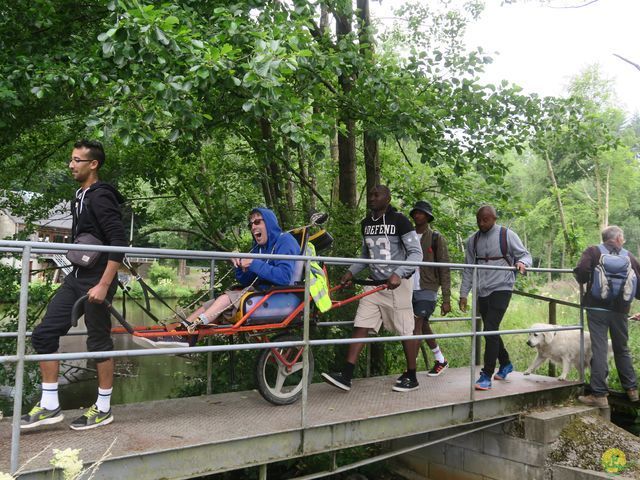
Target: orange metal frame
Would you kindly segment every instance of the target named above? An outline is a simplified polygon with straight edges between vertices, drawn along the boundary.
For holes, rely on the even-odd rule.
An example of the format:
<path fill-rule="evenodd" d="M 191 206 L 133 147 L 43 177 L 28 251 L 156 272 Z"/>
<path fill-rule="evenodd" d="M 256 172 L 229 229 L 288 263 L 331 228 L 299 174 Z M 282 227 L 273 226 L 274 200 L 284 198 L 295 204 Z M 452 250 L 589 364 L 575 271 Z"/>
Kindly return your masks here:
<path fill-rule="evenodd" d="M 289 288 L 285 289 L 269 290 L 262 292 L 253 292 L 242 297 L 241 303 L 250 295 L 256 293 L 265 295 L 261 300 L 242 316 L 240 308 L 236 316 L 237 320 L 231 325 L 219 325 L 201 326 L 192 335 L 184 330 L 177 333 L 182 336 L 187 336 L 232 335 L 239 333 L 248 332 L 252 333 L 270 330 L 284 329 L 289 326 L 304 308 L 304 301 L 299 304 L 291 313 L 278 322 L 255 325 L 245 324 L 256 310 L 273 295 L 283 293 L 304 293 L 304 288 Z M 163 337 L 176 335 L 176 331 L 167 331 L 163 325 L 153 325 L 155 326 L 134 327 L 133 335 L 144 337 Z M 332 302 L 331 309 L 338 308 L 384 289 L 387 285 L 382 285 L 375 288 L 346 299 Z M 125 329 L 121 327 L 113 328 L 113 333 L 126 333 Z M 345 287 L 341 284 L 330 289 L 331 294 Z M 281 359 L 285 364 L 289 363 Z M 310 302 L 314 301 L 310 297 Z"/>

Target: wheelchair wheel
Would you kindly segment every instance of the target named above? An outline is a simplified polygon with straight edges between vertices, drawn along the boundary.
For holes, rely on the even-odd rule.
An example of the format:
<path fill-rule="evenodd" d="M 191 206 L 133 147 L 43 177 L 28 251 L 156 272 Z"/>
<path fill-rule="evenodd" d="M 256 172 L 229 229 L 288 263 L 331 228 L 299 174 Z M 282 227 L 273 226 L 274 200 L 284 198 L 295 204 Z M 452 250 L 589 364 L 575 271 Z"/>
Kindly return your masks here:
<path fill-rule="evenodd" d="M 275 405 L 283 405 L 295 403 L 302 396 L 303 358 L 303 346 L 284 348 L 274 348 L 262 350 L 258 357 L 256 371 L 258 389 L 263 398 Z M 275 342 L 299 341 L 300 337 L 289 334 L 281 334 L 271 340 Z M 313 374 L 314 363 L 312 353 L 310 349 L 309 354 L 309 384 Z"/>

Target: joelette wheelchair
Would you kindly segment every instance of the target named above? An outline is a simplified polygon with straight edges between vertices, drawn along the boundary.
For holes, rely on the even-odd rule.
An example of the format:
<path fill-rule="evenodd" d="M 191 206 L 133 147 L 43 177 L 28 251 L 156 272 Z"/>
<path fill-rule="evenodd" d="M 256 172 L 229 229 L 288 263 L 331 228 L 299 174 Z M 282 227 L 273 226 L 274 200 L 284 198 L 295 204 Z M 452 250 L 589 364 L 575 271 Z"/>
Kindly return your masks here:
<path fill-rule="evenodd" d="M 113 329 L 112 333 L 128 333 L 135 336 L 148 338 L 174 336 L 178 333 L 186 338 L 190 338 L 192 345 L 199 339 L 212 335 L 223 336 L 237 335 L 259 342 L 277 342 L 298 341 L 303 338 L 300 331 L 303 322 L 304 304 L 304 261 L 296 261 L 293 285 L 247 292 L 241 297 L 237 311 L 229 323 L 218 325 L 200 325 L 191 333 L 185 328 L 178 331 L 168 331 L 164 325 L 140 326 L 131 326 L 121 313 L 110 304 L 105 305 L 122 326 Z M 294 403 L 301 397 L 302 391 L 303 346 L 261 349 L 257 357 L 255 370 L 258 391 L 268 401 L 276 405 L 282 405 Z M 299 242 L 302 252 L 309 252 L 307 245 L 312 244 L 316 255 L 326 251 L 333 245 L 333 238 L 327 231 L 321 228 L 312 234 L 311 229 L 326 221 L 326 216 L 315 217 L 310 224 L 290 231 Z M 331 309 L 337 308 L 383 289 L 386 285 L 379 285 L 363 293 L 340 300 L 331 299 Z M 83 312 L 85 296 L 76 302 L 72 316 L 75 325 Z M 321 313 L 310 298 L 310 324 L 315 325 Z M 309 382 L 312 378 L 314 364 L 312 352 L 309 350 Z M 327 282 L 328 292 L 333 293 L 345 286 L 339 285 L 330 288 Z M 322 266 L 327 279 L 326 268 Z"/>

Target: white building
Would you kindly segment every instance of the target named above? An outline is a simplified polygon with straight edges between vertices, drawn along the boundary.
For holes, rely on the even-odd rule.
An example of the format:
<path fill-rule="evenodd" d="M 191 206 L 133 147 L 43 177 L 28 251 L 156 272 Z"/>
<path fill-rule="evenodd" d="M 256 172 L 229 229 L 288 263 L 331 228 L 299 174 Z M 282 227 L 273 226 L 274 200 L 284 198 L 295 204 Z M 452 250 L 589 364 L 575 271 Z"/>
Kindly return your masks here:
<path fill-rule="evenodd" d="M 48 218 L 36 221 L 36 231 L 29 236 L 26 240 L 44 242 L 71 243 L 72 219 L 68 202 L 59 205 L 54 208 Z M 14 215 L 7 209 L 0 208 L 0 239 L 16 239 L 18 234 L 27 227 L 24 218 Z M 31 255 L 30 270 L 39 270 L 45 268 L 65 265 L 65 261 L 61 259 L 62 255 Z M 0 252 L 0 262 L 19 268 L 21 260 Z"/>

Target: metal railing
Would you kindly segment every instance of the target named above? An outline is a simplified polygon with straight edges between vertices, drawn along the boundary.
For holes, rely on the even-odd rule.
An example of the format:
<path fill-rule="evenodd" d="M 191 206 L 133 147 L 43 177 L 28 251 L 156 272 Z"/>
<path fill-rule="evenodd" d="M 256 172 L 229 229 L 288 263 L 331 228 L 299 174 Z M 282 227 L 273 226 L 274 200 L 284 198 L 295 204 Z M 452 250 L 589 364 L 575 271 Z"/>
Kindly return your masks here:
<path fill-rule="evenodd" d="M 304 346 L 303 355 L 301 426 L 307 429 L 308 407 L 309 347 L 358 343 L 369 343 L 468 337 L 472 338 L 469 356 L 469 400 L 475 401 L 476 354 L 479 339 L 485 336 L 519 334 L 557 330 L 581 330 L 580 361 L 580 381 L 584 380 L 583 364 L 584 352 L 583 348 L 584 320 L 581 308 L 580 323 L 576 325 L 543 329 L 520 329 L 493 331 L 478 331 L 477 287 L 479 270 L 506 270 L 513 271 L 514 267 L 425 262 L 414 262 L 300 255 L 281 255 L 127 247 L 95 246 L 68 244 L 47 243 L 45 248 L 40 242 L 31 242 L 0 240 L 0 252 L 21 253 L 22 257 L 18 327 L 18 332 L 6 332 L 0 335 L 17 337 L 17 349 L 15 355 L 0 356 L 0 363 L 16 363 L 11 452 L 11 473 L 17 472 L 18 468 L 24 373 L 25 362 L 34 361 L 111 358 L 120 357 L 225 352 Z M 148 350 L 121 350 L 105 352 L 81 352 L 26 355 L 28 288 L 30 275 L 29 261 L 32 254 L 57 253 L 69 250 L 93 250 L 103 252 L 120 252 L 132 257 L 159 258 L 177 258 L 207 260 L 212 261 L 212 275 L 215 270 L 213 262 L 219 259 L 243 258 L 262 259 L 285 259 L 305 262 L 305 287 L 303 321 L 303 339 L 299 341 L 218 345 Z M 309 292 L 311 265 L 312 260 L 327 264 L 350 265 L 355 263 L 392 265 L 449 267 L 454 270 L 472 269 L 472 295 L 471 316 L 443 320 L 471 320 L 471 331 L 441 334 L 338 339 L 310 339 L 310 296 Z M 529 268 L 530 272 L 572 273 L 567 269 Z M 324 322 L 326 326 L 344 322 Z M 556 303 L 564 303 L 559 300 L 552 300 Z M 209 379 L 212 372 L 208 369 Z M 211 360 L 207 364 L 211 369 Z"/>

